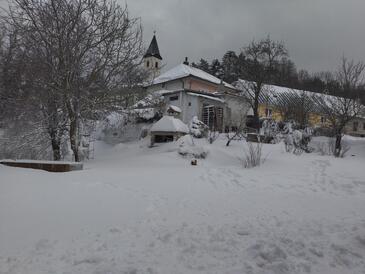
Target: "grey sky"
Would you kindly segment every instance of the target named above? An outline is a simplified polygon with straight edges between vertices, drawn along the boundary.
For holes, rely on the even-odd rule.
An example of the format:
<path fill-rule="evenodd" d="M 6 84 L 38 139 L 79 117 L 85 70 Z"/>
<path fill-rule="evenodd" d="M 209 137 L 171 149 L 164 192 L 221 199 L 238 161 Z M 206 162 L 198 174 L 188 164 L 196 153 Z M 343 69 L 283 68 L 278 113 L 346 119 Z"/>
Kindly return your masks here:
<path fill-rule="evenodd" d="M 254 38 L 259 39 L 269 34 L 273 39 L 284 41 L 292 58 L 299 69 L 304 68 L 311 71 L 328 70 L 334 70 L 337 65 L 342 54 L 357 60 L 365 60 L 365 0 L 359 0 L 199 0 L 128 0 L 128 6 L 132 16 L 142 18 L 144 29 L 144 39 L 147 47 L 152 37 L 153 30 L 157 30 L 157 37 L 166 68 L 169 68 L 179 63 L 187 56 L 193 61 L 203 57 L 210 60 L 215 57 L 220 58 L 228 49 L 237 51 Z M 126 0 L 119 0 L 122 4 Z"/>

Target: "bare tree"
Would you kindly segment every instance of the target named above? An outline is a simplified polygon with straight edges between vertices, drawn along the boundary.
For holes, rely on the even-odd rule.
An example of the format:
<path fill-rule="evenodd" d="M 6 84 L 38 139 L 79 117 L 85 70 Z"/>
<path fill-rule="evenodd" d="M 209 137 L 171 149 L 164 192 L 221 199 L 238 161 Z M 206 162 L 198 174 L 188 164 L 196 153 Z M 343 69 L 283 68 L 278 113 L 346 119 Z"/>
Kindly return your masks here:
<path fill-rule="evenodd" d="M 340 157 L 342 152 L 342 138 L 346 124 L 356 118 L 364 109 L 364 108 L 359 99 L 352 98 L 351 94 L 363 83 L 363 73 L 365 69 L 365 62 L 359 62 L 355 63 L 353 60 L 349 60 L 344 57 L 342 57 L 340 66 L 336 74 L 336 79 L 338 82 L 340 89 L 338 91 L 342 96 L 327 96 L 318 95 L 314 97 L 323 114 L 325 114 L 332 126 L 336 138 L 334 155 L 336 157 Z M 336 95 L 336 92 L 332 93 Z"/>
<path fill-rule="evenodd" d="M 295 90 L 288 90 L 288 92 L 276 95 L 276 104 L 284 120 L 287 121 L 293 120 L 293 121 L 297 122 L 300 128 L 305 128 L 309 123 L 309 114 L 315 111 L 315 105 L 311 97 L 308 92 Z"/>
<path fill-rule="evenodd" d="M 133 68 L 138 66 L 142 55 L 142 32 L 139 19 L 131 18 L 126 7 L 121 7 L 113 0 L 14 0 L 14 4 L 10 6 L 6 22 L 18 31 L 29 59 L 35 61 L 29 63 L 28 71 L 32 71 L 33 78 L 37 79 L 36 86 L 47 94 L 42 110 L 46 112 L 45 116 L 48 120 L 48 124 L 56 123 L 58 128 L 62 128 L 64 124 L 63 114 L 67 116 L 67 126 L 71 146 L 76 161 L 80 160 L 79 150 L 80 134 L 80 123 L 82 118 L 92 114 L 94 110 L 105 107 L 108 92 L 115 89 L 126 81 L 126 76 Z M 61 133 L 50 130 L 52 140 L 57 141 Z M 37 71 L 30 66 L 36 65 Z"/>
<path fill-rule="evenodd" d="M 245 94 L 251 103 L 253 110 L 257 126 L 258 126 L 259 112 L 258 114 L 260 96 L 265 84 L 269 84 L 275 74 L 276 65 L 289 55 L 283 43 L 274 41 L 269 37 L 258 42 L 252 41 L 248 46 L 243 49 L 243 52 L 245 59 L 242 69 L 241 75 L 247 82 L 241 87 L 245 90 Z"/>

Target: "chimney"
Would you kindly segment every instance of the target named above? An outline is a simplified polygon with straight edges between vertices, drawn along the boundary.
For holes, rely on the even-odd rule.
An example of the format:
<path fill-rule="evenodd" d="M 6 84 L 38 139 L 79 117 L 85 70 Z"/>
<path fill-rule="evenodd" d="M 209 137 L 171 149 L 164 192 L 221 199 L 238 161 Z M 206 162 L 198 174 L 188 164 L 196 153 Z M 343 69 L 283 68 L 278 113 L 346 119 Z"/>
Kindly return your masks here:
<path fill-rule="evenodd" d="M 188 65 L 189 65 L 188 57 L 185 57 L 185 62 L 184 60 L 183 64 Z"/>

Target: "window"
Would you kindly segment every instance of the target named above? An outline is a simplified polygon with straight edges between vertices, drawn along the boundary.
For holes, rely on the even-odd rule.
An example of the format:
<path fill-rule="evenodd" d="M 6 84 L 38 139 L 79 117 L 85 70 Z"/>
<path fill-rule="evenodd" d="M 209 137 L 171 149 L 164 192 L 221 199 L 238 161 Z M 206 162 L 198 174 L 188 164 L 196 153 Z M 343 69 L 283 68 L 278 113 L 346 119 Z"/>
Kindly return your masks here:
<path fill-rule="evenodd" d="M 174 136 L 172 135 L 157 135 L 156 134 L 154 142 L 155 141 L 156 143 L 160 143 L 173 142 L 174 140 Z"/>
<path fill-rule="evenodd" d="M 155 63 L 155 68 L 158 68 L 158 62 Z"/>
<path fill-rule="evenodd" d="M 356 131 L 354 132 L 358 131 L 358 121 L 354 121 L 356 122 L 353 122 L 353 131 Z"/>
<path fill-rule="evenodd" d="M 221 132 L 223 129 L 223 108 L 219 107 L 216 107 L 212 105 L 204 105 L 203 108 L 202 115 L 202 119 L 203 123 L 207 125 L 211 130 L 216 130 Z"/>
<path fill-rule="evenodd" d="M 202 118 L 203 123 L 209 127 L 211 129 L 213 129 L 214 123 L 214 118 L 215 114 L 214 107 L 215 106 L 207 105 L 203 107 Z"/>
<path fill-rule="evenodd" d="M 323 125 L 326 121 L 326 117 L 322 116 L 321 117 L 321 122 Z"/>
<path fill-rule="evenodd" d="M 363 124 L 363 130 L 365 130 L 365 121 Z"/>
<path fill-rule="evenodd" d="M 173 96 L 168 98 L 170 99 L 168 100 L 173 101 L 177 101 L 179 98 L 179 96 Z"/>
<path fill-rule="evenodd" d="M 266 118 L 267 117 L 272 117 L 272 109 L 270 109 L 266 108 L 265 111 Z"/>
<path fill-rule="evenodd" d="M 190 103 L 189 101 L 188 106 L 191 106 L 191 102 Z M 365 125 L 365 124 L 364 123 L 364 125 Z"/>
<path fill-rule="evenodd" d="M 147 68 L 149 68 L 150 63 L 151 62 L 147 61 Z"/>

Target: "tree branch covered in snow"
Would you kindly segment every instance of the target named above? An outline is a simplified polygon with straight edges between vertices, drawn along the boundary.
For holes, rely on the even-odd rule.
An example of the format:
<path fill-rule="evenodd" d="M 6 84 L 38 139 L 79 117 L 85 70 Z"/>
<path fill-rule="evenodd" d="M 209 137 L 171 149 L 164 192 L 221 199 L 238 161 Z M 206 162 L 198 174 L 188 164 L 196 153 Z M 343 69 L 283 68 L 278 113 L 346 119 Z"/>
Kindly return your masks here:
<path fill-rule="evenodd" d="M 69 134 L 69 139 L 76 161 L 79 161 L 80 126 L 82 119 L 93 115 L 96 110 L 110 108 L 108 97 L 110 92 L 120 86 L 130 86 L 133 81 L 141 79 L 137 68 L 141 61 L 142 51 L 142 31 L 139 19 L 130 17 L 126 6 L 122 7 L 112 0 L 92 0 L 88 1 L 78 0 L 49 0 L 45 1 L 31 0 L 15 0 L 10 6 L 8 14 L 4 18 L 4 23 L 11 32 L 11 37 L 16 37 L 15 47 L 22 56 L 19 64 L 25 68 L 21 76 L 22 89 L 30 93 L 38 110 L 47 120 L 46 124 L 54 146 L 55 157 L 56 161 L 61 157 L 57 151 L 60 143 L 59 138 L 63 133 L 65 126 Z M 8 51 L 12 49 L 9 42 Z"/>

